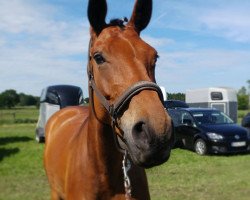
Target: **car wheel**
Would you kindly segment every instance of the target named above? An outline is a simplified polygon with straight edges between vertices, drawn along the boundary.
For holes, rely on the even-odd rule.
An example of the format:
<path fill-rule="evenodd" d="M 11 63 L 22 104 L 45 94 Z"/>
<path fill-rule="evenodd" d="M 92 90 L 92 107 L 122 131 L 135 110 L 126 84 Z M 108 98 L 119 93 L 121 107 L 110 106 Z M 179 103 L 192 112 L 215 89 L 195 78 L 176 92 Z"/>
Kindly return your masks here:
<path fill-rule="evenodd" d="M 43 137 L 41 137 L 37 135 L 36 136 L 35 138 L 38 143 L 44 143 L 45 142 L 45 138 Z"/>
<path fill-rule="evenodd" d="M 196 153 L 200 155 L 204 155 L 207 154 L 207 146 L 204 140 L 200 138 L 196 140 L 194 145 L 194 149 Z"/>

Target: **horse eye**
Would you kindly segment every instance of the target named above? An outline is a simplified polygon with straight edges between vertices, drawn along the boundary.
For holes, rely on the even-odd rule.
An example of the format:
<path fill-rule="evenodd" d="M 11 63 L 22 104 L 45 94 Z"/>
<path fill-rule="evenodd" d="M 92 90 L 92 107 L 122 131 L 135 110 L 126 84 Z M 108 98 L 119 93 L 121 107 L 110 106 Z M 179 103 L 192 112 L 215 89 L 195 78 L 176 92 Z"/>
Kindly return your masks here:
<path fill-rule="evenodd" d="M 93 57 L 97 64 L 99 65 L 104 63 L 105 61 L 104 57 L 99 53 L 95 53 Z"/>

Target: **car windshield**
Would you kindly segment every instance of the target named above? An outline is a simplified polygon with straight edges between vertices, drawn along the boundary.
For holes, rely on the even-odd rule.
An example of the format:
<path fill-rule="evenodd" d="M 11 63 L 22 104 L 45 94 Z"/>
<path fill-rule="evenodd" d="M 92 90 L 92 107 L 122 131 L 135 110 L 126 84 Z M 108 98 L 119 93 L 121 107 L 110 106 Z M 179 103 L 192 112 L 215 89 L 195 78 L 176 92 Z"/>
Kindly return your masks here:
<path fill-rule="evenodd" d="M 197 122 L 199 124 L 230 124 L 234 123 L 232 119 L 231 119 L 225 114 L 219 111 L 215 110 L 203 110 L 201 111 L 193 111 L 191 112 L 194 118 Z"/>

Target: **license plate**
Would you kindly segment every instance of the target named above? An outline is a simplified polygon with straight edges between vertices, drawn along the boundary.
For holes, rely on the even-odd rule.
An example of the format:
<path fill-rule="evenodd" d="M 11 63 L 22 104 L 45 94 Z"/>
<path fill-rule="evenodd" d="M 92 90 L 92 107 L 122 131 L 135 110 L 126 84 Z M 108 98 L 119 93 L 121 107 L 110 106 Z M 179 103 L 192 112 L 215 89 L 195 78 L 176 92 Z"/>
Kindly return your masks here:
<path fill-rule="evenodd" d="M 232 142 L 231 145 L 233 147 L 239 147 L 246 146 L 246 142 L 244 141 L 240 142 Z"/>

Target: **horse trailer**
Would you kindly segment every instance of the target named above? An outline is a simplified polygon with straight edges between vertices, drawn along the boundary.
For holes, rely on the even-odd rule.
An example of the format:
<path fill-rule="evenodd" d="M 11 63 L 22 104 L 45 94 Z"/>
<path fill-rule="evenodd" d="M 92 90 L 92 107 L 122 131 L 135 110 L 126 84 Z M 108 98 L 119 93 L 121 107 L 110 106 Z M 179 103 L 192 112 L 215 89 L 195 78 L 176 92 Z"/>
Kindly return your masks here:
<path fill-rule="evenodd" d="M 36 140 L 40 143 L 44 141 L 45 139 L 45 126 L 49 118 L 56 112 L 65 107 L 70 106 L 75 106 L 83 104 L 83 94 L 81 88 L 76 86 L 66 85 L 55 85 L 53 86 L 49 86 L 43 89 L 40 98 L 40 103 L 39 116 L 36 128 L 35 135 Z"/>
<path fill-rule="evenodd" d="M 237 122 L 237 111 L 238 107 L 237 96 L 237 92 L 233 88 L 223 87 L 208 87 L 210 88 L 197 89 L 187 90 L 186 93 L 186 102 L 190 107 L 211 108 L 215 108 L 223 112 L 229 116 L 236 124 Z"/>
<path fill-rule="evenodd" d="M 160 86 L 161 91 L 163 95 L 163 100 L 166 101 L 167 99 L 167 94 L 165 88 L 166 87 Z"/>

